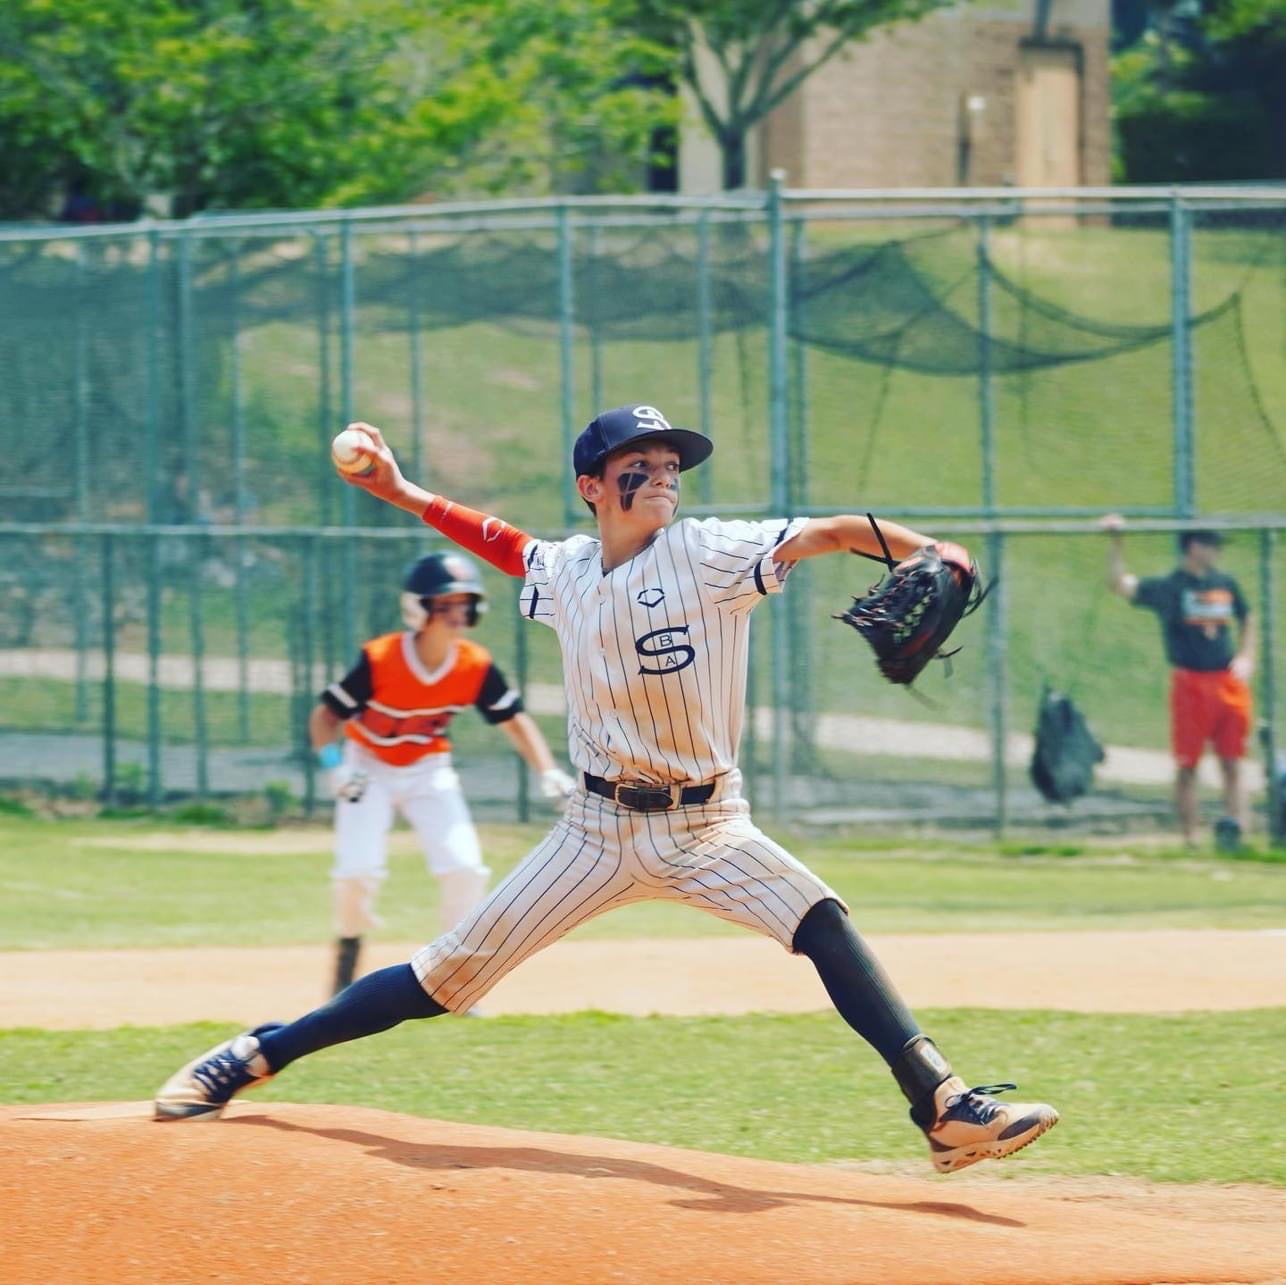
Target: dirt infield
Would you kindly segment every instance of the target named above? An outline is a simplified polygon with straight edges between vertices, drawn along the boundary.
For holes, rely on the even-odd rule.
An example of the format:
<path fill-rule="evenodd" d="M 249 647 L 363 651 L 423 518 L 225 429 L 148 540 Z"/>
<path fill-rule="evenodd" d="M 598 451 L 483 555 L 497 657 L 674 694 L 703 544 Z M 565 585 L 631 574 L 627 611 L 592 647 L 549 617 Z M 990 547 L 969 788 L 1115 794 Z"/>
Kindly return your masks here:
<path fill-rule="evenodd" d="M 1256 1282 L 1278 1280 L 1286 1257 L 1286 1197 L 1254 1188 L 1160 1188 L 1109 1180 L 1006 1182 L 980 1168 L 948 1177 L 905 1178 L 839 1168 L 790 1165 L 606 1140 L 449 1124 L 366 1109 L 236 1103 L 222 1123 L 182 1126 L 150 1123 L 140 1103 L 68 1108 L 0 1108 L 0 1206 L 6 1211 L 2 1276 L 7 1285 L 269 1280 L 313 1285 L 451 1280 L 461 1282 L 880 1282 L 971 1283 Z"/>
<path fill-rule="evenodd" d="M 1286 1006 L 1286 934 L 1281 931 L 1198 931 L 896 935 L 872 938 L 874 947 L 913 1007 L 1045 1008 L 1091 1012 L 1165 1012 Z M 244 1023 L 297 1016 L 323 1000 L 331 969 L 329 945 L 312 946 L 0 953 L 0 1029 L 24 1026 L 65 1029 L 174 1024 L 203 1019 Z M 487 1014 L 571 1012 L 591 1008 L 622 1013 L 690 1015 L 814 1011 L 830 1005 L 812 966 L 769 941 L 748 936 L 627 941 L 575 940 L 560 942 L 530 959 L 486 997 L 482 1006 Z M 383 942 L 368 950 L 367 968 L 406 961 L 414 947 Z"/>
<path fill-rule="evenodd" d="M 445 1123 L 352 1107 L 255 1103 L 251 1097 L 214 1125 L 154 1125 L 146 1102 L 0 1108 L 0 1280 L 9 1285 L 268 1280 L 376 1285 L 440 1279 L 462 1282 L 817 1282 L 941 1283 L 1286 1282 L 1286 1193 L 1271 1188 L 1158 1186 L 1109 1178 L 1026 1177 L 1019 1161 L 941 1178 L 920 1167 L 788 1165 L 624 1142 Z M 1286 1003 L 1286 932 L 1153 932 L 884 936 L 874 944 L 915 1006 L 1041 1007 L 1120 1012 L 1272 1006 Z M 330 950 L 312 947 L 0 953 L 0 1027 L 70 1028 L 293 1016 L 323 999 Z M 650 941 L 566 940 L 532 958 L 485 999 L 488 1015 L 584 1009 L 691 1014 L 814 1010 L 829 1004 L 810 965 L 750 936 Z M 369 951 L 370 968 L 406 959 L 409 946 L 383 943 Z"/>

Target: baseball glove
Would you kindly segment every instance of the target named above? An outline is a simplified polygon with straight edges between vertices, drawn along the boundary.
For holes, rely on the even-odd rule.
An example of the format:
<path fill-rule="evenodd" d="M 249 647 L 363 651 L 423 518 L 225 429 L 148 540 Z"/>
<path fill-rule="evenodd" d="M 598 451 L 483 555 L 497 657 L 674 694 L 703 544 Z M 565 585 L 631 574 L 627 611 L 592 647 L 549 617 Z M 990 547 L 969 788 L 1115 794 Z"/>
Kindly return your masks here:
<path fill-rule="evenodd" d="M 884 551 L 884 558 L 874 558 L 889 567 L 889 573 L 860 598 L 855 598 L 851 607 L 835 618 L 852 625 L 873 648 L 880 672 L 893 684 L 911 684 L 934 657 L 945 659 L 959 651 L 941 652 L 941 647 L 962 618 L 977 609 L 989 590 L 981 587 L 979 570 L 964 547 L 947 541 L 930 544 L 900 562 L 895 562 L 873 517 L 867 515 Z"/>

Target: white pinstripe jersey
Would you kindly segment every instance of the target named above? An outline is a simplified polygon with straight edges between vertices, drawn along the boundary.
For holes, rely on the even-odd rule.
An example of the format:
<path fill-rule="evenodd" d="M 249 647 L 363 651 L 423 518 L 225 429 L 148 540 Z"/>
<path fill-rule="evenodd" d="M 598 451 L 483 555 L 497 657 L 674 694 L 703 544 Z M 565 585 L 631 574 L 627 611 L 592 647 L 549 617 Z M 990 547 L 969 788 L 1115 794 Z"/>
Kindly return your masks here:
<path fill-rule="evenodd" d="M 555 628 L 560 640 L 569 717 L 568 753 L 576 768 L 609 779 L 656 783 L 703 782 L 734 769 L 744 716 L 750 612 L 769 593 L 779 592 L 788 568 L 774 561 L 774 549 L 799 531 L 806 518 L 759 521 L 681 520 L 660 531 L 644 551 L 604 576 L 599 539 L 581 534 L 560 542 L 534 541 L 523 551 L 528 568 L 521 597 L 523 615 Z"/>

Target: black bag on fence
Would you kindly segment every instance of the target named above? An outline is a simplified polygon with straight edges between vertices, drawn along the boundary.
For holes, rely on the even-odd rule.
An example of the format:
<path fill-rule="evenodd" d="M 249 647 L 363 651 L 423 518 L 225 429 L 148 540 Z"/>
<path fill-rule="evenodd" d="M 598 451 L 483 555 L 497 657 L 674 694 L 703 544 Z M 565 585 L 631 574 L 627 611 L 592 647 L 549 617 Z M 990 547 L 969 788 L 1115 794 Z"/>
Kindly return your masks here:
<path fill-rule="evenodd" d="M 1091 732 L 1083 715 L 1070 698 L 1047 687 L 1042 694 L 1035 730 L 1035 744 L 1030 767 L 1031 778 L 1039 791 L 1050 802 L 1067 803 L 1087 792 L 1092 784 L 1094 766 L 1105 759 L 1104 750 Z"/>

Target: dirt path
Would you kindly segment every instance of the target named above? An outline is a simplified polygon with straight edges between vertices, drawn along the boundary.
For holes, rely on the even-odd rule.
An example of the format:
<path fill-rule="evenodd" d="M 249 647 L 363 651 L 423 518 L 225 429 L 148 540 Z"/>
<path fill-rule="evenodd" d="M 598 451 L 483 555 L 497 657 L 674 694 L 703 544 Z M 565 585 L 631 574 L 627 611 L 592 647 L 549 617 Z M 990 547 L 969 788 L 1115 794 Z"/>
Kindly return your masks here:
<path fill-rule="evenodd" d="M 1157 931 L 899 936 L 874 937 L 873 946 L 913 1007 L 1045 1008 L 1097 1012 L 1165 1012 L 1286 1006 L 1286 931 Z M 319 946 L 0 953 L 0 1028 L 23 1026 L 69 1029 L 172 1024 L 202 1019 L 247 1023 L 300 1014 L 323 1000 L 331 966 L 328 945 Z M 481 1005 L 487 1014 L 568 1012 L 591 1008 L 630 1014 L 707 1014 L 825 1009 L 830 1004 L 810 964 L 754 936 L 631 941 L 564 941 L 540 953 L 500 983 Z M 413 946 L 383 943 L 368 950 L 368 969 L 406 960 Z"/>
<path fill-rule="evenodd" d="M 152 1124 L 142 1103 L 76 1108 L 0 1108 L 0 1206 L 5 1209 L 5 1285 L 74 1281 L 81 1285 L 147 1285 L 166 1280 L 241 1282 L 249 1277 L 320 1285 L 434 1280 L 552 1282 L 853 1282 L 1012 1285 L 1279 1281 L 1286 1258 L 1286 1197 L 1267 1188 L 1151 1188 L 1114 1180 L 1000 1181 L 983 1166 L 949 1177 L 908 1178 L 838 1168 L 782 1164 L 616 1141 L 450 1124 L 365 1109 L 235 1103 L 223 1122 L 193 1126 Z"/>

